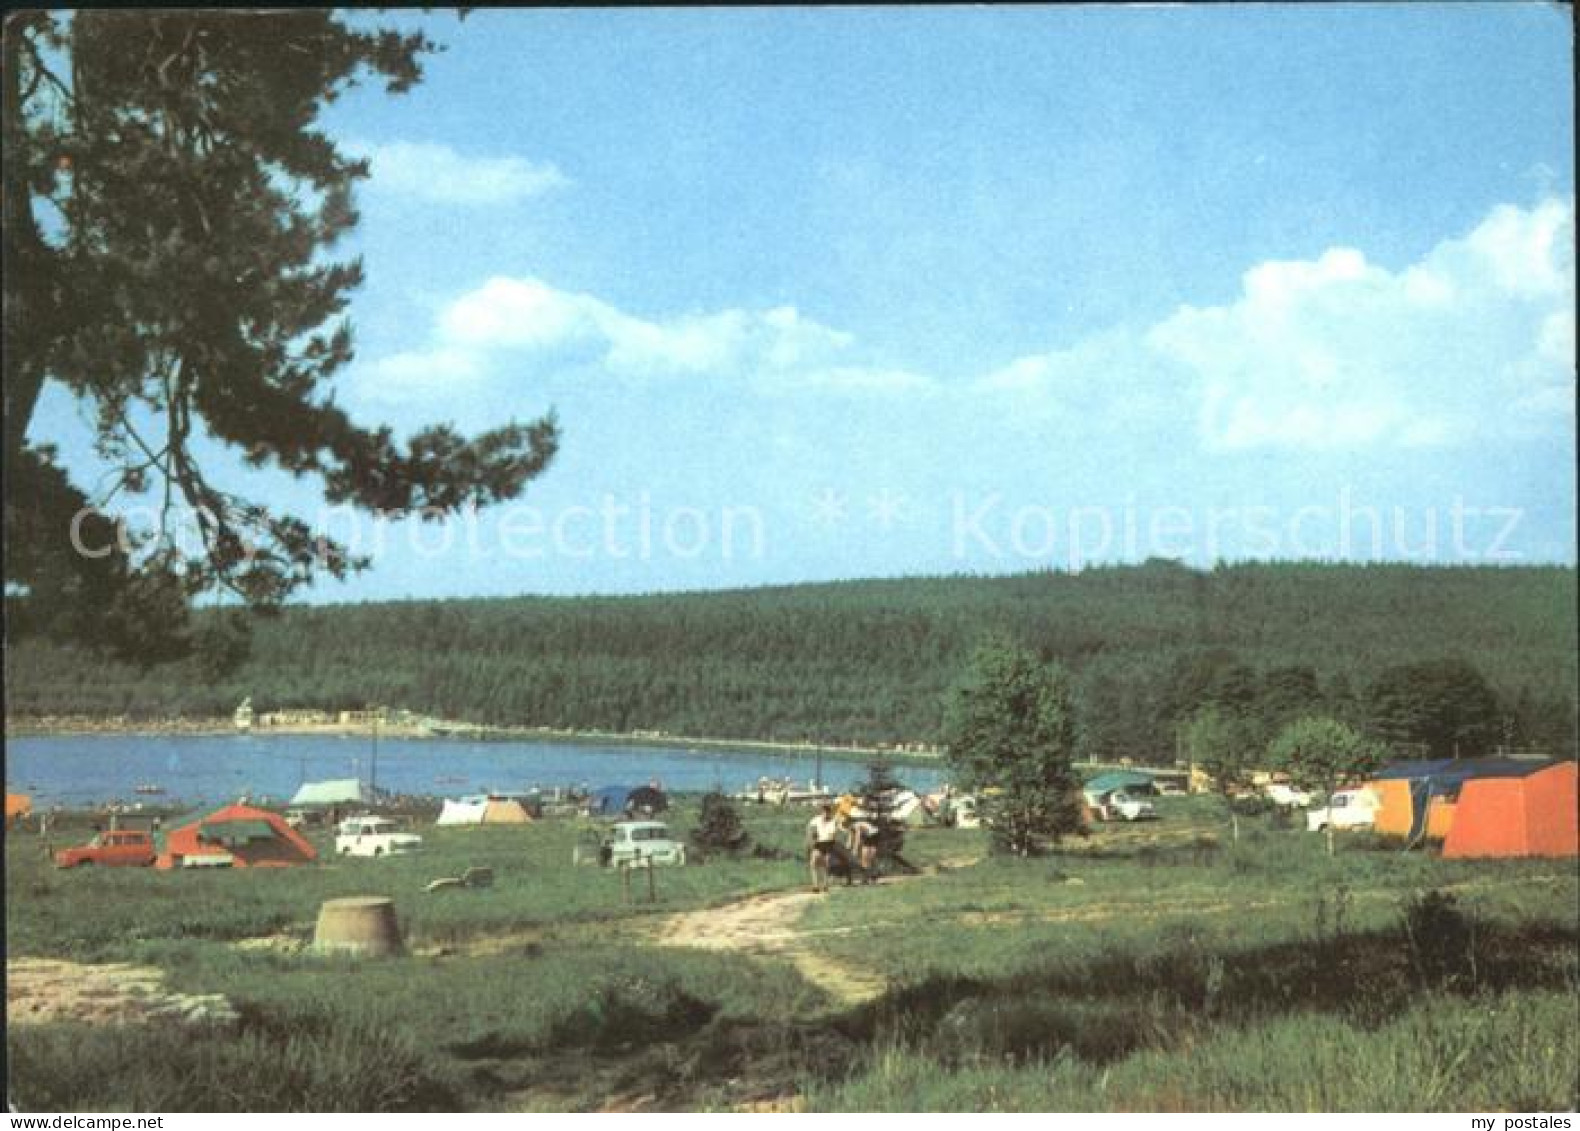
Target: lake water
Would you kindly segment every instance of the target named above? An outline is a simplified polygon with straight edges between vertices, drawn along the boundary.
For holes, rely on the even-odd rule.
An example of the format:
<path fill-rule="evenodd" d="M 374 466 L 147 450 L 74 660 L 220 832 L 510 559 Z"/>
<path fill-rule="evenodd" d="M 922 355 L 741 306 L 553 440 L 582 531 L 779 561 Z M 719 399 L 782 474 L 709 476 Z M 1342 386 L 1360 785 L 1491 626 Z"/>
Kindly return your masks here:
<path fill-rule="evenodd" d="M 32 794 L 35 807 L 59 803 L 71 808 L 116 799 L 136 801 L 135 786 L 149 782 L 165 788 L 164 796 L 144 798 L 164 804 L 225 802 L 246 795 L 283 804 L 302 781 L 368 776 L 374 745 L 370 736 L 244 735 L 178 736 L 93 735 L 18 737 L 6 741 L 6 789 Z M 815 760 L 751 750 L 710 749 L 696 752 L 677 748 L 542 742 L 482 742 L 453 739 L 380 739 L 377 744 L 377 784 L 396 793 L 454 796 L 477 792 L 571 785 L 639 785 L 655 778 L 671 791 L 740 790 L 761 777 L 787 777 L 804 786 L 815 773 Z M 837 790 L 865 778 L 865 765 L 829 759 L 824 762 L 824 781 Z M 943 768 L 899 766 L 896 775 L 913 788 L 932 790 L 946 780 Z"/>

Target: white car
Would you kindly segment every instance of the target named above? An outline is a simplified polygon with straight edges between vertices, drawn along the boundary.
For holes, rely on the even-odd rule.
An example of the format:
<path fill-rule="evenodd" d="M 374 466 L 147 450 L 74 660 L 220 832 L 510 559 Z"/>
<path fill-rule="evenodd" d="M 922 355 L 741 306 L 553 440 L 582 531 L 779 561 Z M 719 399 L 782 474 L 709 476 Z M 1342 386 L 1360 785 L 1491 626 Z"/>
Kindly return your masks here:
<path fill-rule="evenodd" d="M 982 828 L 982 820 L 975 797 L 971 795 L 962 795 L 952 798 L 950 802 L 952 809 L 954 827 L 961 829 L 970 830 Z"/>
<path fill-rule="evenodd" d="M 1363 787 L 1336 790 L 1330 797 L 1326 806 L 1308 811 L 1307 816 L 1307 831 L 1319 832 L 1331 826 L 1336 830 L 1373 827 L 1379 805 L 1378 799 L 1372 791 Z"/>
<path fill-rule="evenodd" d="M 1276 782 L 1268 784 L 1265 788 L 1266 795 L 1274 804 L 1282 808 L 1309 808 L 1313 799 L 1310 793 L 1296 788 L 1286 783 Z"/>
<path fill-rule="evenodd" d="M 686 863 L 685 844 L 674 840 L 666 824 L 654 821 L 633 821 L 616 823 L 603 848 L 603 862 L 610 865 L 625 866 L 681 865 Z"/>
<path fill-rule="evenodd" d="M 338 826 L 335 847 L 338 855 L 373 857 L 411 853 L 422 849 L 422 838 L 416 834 L 400 832 L 395 822 L 387 818 L 369 815 L 362 815 L 345 820 Z"/>
<path fill-rule="evenodd" d="M 1121 820 L 1130 822 L 1157 818 L 1156 808 L 1151 801 L 1130 794 L 1123 790 L 1116 790 L 1101 797 L 1088 793 L 1086 797 L 1087 803 L 1101 821 Z"/>

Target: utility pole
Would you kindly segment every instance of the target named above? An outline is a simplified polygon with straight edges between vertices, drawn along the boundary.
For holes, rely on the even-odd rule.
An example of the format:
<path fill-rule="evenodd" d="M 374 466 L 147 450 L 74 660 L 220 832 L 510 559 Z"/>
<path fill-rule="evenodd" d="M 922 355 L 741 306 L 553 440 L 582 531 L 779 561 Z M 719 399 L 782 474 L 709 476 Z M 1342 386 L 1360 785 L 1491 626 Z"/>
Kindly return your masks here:
<path fill-rule="evenodd" d="M 370 800 L 376 803 L 377 797 L 376 773 L 377 769 L 378 742 L 380 719 L 376 712 L 373 717 L 372 748 L 370 763 L 370 773 L 369 784 Z"/>

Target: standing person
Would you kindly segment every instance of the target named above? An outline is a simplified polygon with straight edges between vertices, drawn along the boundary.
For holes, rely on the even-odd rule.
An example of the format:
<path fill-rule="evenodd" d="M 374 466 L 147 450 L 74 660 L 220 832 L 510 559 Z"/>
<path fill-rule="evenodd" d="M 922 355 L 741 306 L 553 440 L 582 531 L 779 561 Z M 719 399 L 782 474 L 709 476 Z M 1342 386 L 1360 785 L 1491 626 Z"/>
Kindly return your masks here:
<path fill-rule="evenodd" d="M 876 879 L 875 867 L 878 853 L 877 835 L 879 830 L 871 823 L 863 819 L 853 819 L 850 825 L 851 853 L 856 864 L 861 869 L 864 883 L 873 883 Z"/>
<path fill-rule="evenodd" d="M 830 857 L 837 847 L 839 828 L 832 803 L 824 803 L 807 825 L 806 840 L 809 850 L 809 862 L 814 892 L 826 892 L 828 888 L 828 874 Z"/>

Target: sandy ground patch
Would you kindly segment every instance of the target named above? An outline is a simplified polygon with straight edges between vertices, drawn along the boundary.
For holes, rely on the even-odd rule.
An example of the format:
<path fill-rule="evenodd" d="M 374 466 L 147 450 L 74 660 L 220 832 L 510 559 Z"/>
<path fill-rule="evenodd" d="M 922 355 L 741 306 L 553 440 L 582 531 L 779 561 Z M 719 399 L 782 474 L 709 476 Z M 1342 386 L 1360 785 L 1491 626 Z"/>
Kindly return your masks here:
<path fill-rule="evenodd" d="M 121 1024 L 166 1020 L 188 1023 L 232 1023 L 238 1019 L 235 1010 L 222 994 L 179 994 L 165 990 L 163 973 L 156 968 L 125 963 L 83 964 L 62 960 L 24 957 L 7 959 L 7 1016 L 10 1026 L 63 1021 Z"/>
<path fill-rule="evenodd" d="M 816 948 L 819 936 L 853 933 L 863 928 L 833 928 L 811 931 L 797 927 L 808 906 L 823 900 L 840 898 L 838 885 L 828 894 L 801 891 L 754 896 L 717 907 L 665 916 L 652 927 L 652 936 L 659 945 L 734 952 L 789 960 L 804 978 L 844 1004 L 856 1004 L 884 993 L 888 982 L 879 974 L 824 955 Z M 942 871 L 976 863 L 976 857 L 957 857 L 944 861 L 936 868 L 914 875 L 885 878 L 884 885 L 919 881 Z"/>

